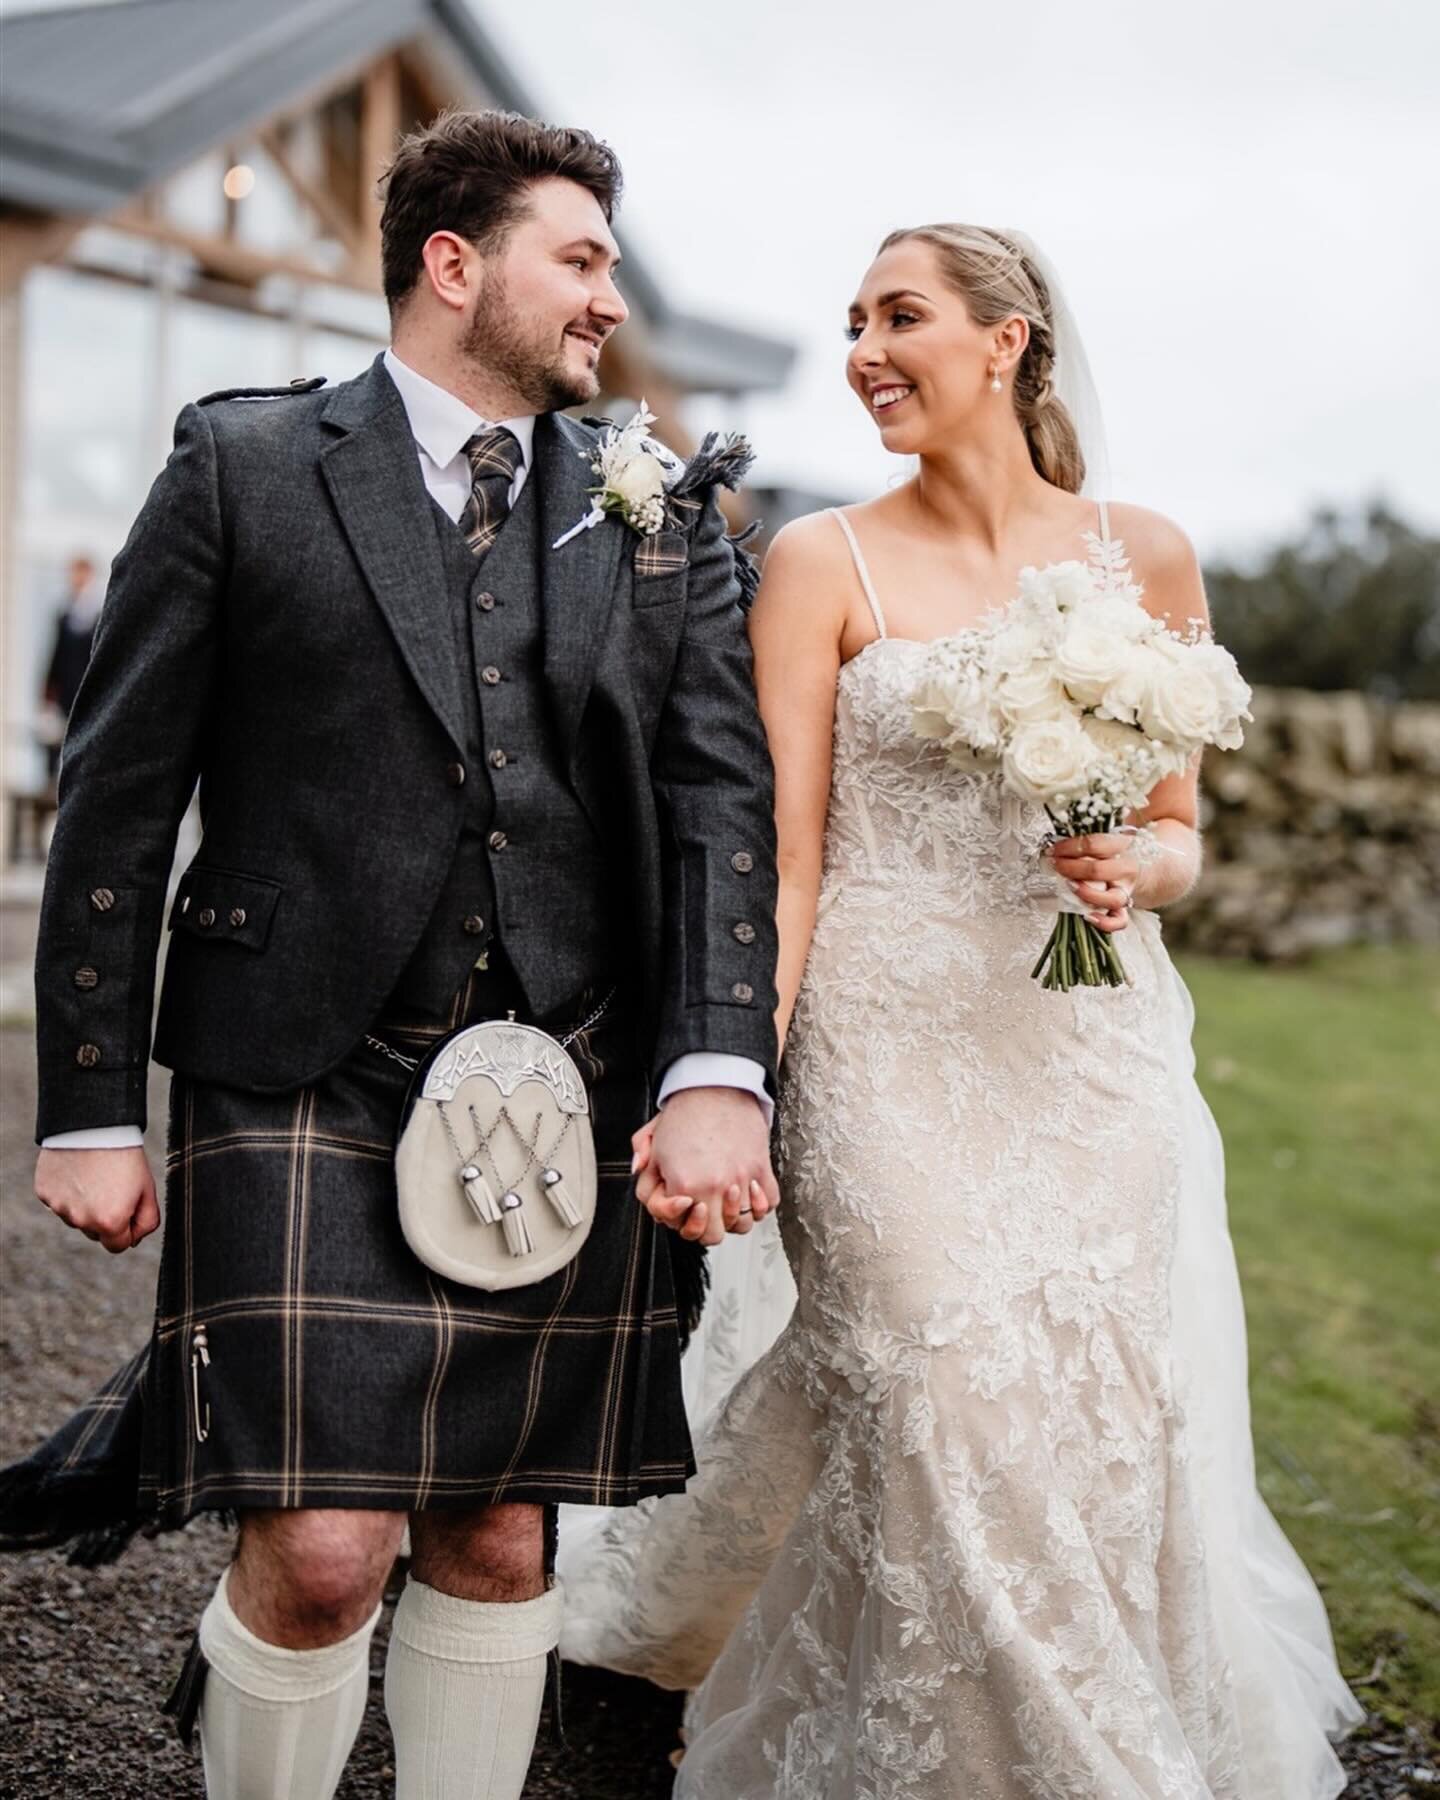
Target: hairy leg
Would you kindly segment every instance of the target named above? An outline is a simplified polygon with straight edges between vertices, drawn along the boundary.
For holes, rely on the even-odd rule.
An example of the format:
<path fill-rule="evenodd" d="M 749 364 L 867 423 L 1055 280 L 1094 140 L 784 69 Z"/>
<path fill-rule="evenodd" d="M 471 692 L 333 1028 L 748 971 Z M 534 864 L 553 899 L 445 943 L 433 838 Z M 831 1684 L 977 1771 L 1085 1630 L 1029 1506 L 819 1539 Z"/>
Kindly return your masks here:
<path fill-rule="evenodd" d="M 536 1504 L 502 1503 L 471 1509 L 434 1509 L 411 1514 L 413 1578 L 442 1593 L 485 1603 L 514 1603 L 533 1599 L 545 1593 L 542 1508 Z"/>

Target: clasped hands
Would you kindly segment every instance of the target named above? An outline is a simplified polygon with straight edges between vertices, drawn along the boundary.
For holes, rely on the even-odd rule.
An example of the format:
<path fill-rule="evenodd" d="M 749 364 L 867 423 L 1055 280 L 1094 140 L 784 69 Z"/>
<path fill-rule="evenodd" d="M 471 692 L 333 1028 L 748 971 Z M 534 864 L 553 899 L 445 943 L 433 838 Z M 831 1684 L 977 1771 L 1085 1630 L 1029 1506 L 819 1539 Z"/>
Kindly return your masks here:
<path fill-rule="evenodd" d="M 1069 884 L 1077 899 L 1088 907 L 1085 915 L 1098 930 L 1114 933 L 1126 929 L 1135 900 L 1135 890 L 1140 877 L 1140 863 L 1131 835 L 1118 833 L 1098 834 L 1059 839 L 1048 852 L 1054 871 Z"/>
<path fill-rule="evenodd" d="M 778 1189 L 770 1163 L 768 1123 L 760 1103 L 750 1093 L 726 1087 L 699 1087 L 678 1091 L 632 1139 L 637 1198 L 655 1220 L 688 1240 L 715 1246 L 729 1233 L 745 1235 L 779 1203 Z"/>

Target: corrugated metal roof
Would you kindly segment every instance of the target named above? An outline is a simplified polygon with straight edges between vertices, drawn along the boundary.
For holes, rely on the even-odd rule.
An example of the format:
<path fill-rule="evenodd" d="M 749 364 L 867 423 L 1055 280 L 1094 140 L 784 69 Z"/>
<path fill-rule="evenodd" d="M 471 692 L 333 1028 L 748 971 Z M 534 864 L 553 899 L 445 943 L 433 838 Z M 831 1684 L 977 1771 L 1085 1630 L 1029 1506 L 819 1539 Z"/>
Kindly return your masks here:
<path fill-rule="evenodd" d="M 474 100 L 532 114 L 536 110 L 517 75 L 497 50 L 468 0 L 127 0 L 0 17 L 0 201 L 41 211 L 103 215 L 155 181 L 393 47 L 416 38 L 437 37 L 474 82 Z M 655 329 L 657 350 L 666 371 L 689 387 L 734 391 L 780 385 L 794 355 L 790 344 L 675 313 L 648 271 L 626 255 L 626 290 Z"/>

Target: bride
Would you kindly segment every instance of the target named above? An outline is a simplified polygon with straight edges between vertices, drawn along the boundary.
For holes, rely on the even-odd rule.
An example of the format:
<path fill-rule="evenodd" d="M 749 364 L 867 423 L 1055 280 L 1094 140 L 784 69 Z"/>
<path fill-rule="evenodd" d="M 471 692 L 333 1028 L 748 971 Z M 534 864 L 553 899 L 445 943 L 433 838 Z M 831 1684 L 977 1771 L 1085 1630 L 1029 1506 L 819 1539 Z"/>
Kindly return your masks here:
<path fill-rule="evenodd" d="M 892 453 L 919 458 L 914 476 L 873 502 L 796 521 L 775 538 L 751 620 L 758 686 L 776 766 L 780 865 L 783 1230 L 799 1301 L 776 1343 L 745 1369 L 733 1304 L 716 1327 L 727 1395 L 700 1444 L 700 1472 L 688 1492 L 609 1521 L 563 1552 L 568 1654 L 692 1689 L 677 1800 L 1321 1799 L 1344 1786 L 1329 1742 L 1360 1715 L 1338 1674 L 1320 1598 L 1256 1493 L 1249 1441 L 1243 1319 L 1225 1221 L 1221 1148 L 1193 1077 L 1189 999 L 1164 949 L 1157 910 L 1186 892 L 1200 869 L 1195 773 L 1163 780 L 1131 831 L 1046 846 L 1046 816 L 1006 797 L 995 774 L 957 772 L 912 730 L 910 700 L 929 641 L 962 631 L 1015 592 L 1023 566 L 1082 562 L 1096 594 L 1136 585 L 1149 609 L 1180 628 L 1207 615 L 1196 556 L 1180 530 L 1152 512 L 1081 498 L 1085 468 L 1071 395 L 1085 394 L 1084 360 L 1054 283 L 1033 247 L 1017 235 L 942 223 L 890 235 L 850 307 L 848 380 Z M 1059 893 L 1074 893 L 1100 930 L 1123 933 L 1130 988 L 1048 993 L 1029 977 Z M 646 1166 L 640 1196 L 666 1224 L 698 1237 L 711 1222 Z"/>

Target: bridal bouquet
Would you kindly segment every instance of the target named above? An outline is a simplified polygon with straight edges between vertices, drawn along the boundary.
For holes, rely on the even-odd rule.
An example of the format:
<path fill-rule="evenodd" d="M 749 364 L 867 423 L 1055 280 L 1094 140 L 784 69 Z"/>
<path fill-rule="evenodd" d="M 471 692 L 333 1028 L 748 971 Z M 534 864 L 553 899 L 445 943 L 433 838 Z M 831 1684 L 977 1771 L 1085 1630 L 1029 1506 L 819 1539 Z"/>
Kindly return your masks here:
<path fill-rule="evenodd" d="M 1183 772 L 1203 747 L 1237 748 L 1251 695 L 1230 653 L 1197 628 L 1178 634 L 1145 610 L 1135 584 L 1103 587 L 1093 566 L 1074 560 L 1021 572 L 1018 595 L 976 626 L 935 642 L 912 700 L 916 735 L 943 744 L 955 766 L 999 770 L 1007 788 L 1023 800 L 1046 808 L 1058 838 L 1117 830 L 1128 814 L 1143 807 L 1161 778 Z M 1114 940 L 1084 918 L 1082 904 L 1067 898 L 1033 973 L 1049 989 L 1122 984 L 1127 978 Z"/>

